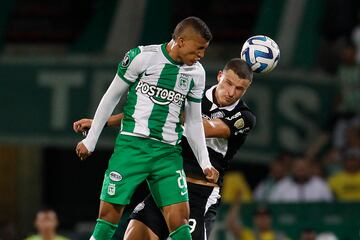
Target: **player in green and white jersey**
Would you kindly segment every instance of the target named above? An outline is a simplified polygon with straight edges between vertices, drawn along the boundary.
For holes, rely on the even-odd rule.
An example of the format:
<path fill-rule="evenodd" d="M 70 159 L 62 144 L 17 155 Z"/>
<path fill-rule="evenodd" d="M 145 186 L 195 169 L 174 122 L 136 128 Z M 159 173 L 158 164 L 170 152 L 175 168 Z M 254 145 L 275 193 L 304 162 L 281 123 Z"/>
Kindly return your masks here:
<path fill-rule="evenodd" d="M 113 81 L 101 100 L 94 117 L 91 128 L 86 138 L 77 144 L 76 153 L 81 159 L 85 159 L 94 151 L 97 140 L 106 122 L 123 94 L 128 92 L 121 129 L 116 141 L 114 152 L 110 159 L 108 168 L 105 174 L 101 195 L 99 217 L 91 238 L 96 240 L 111 239 L 124 210 L 137 186 L 146 179 L 157 206 L 161 209 L 169 229 L 171 239 L 191 239 L 188 223 L 189 212 L 187 186 L 182 165 L 181 150 L 178 144 L 181 138 L 183 130 L 180 117 L 183 110 L 186 115 L 186 135 L 198 161 L 209 181 L 217 182 L 218 172 L 210 163 L 206 147 L 201 114 L 201 100 L 205 85 L 205 72 L 202 66 L 198 61 L 203 57 L 212 37 L 209 28 L 201 19 L 194 17 L 189 17 L 180 22 L 175 28 L 172 39 L 169 43 L 158 45 L 140 46 L 129 51 L 119 65 L 117 73 Z"/>

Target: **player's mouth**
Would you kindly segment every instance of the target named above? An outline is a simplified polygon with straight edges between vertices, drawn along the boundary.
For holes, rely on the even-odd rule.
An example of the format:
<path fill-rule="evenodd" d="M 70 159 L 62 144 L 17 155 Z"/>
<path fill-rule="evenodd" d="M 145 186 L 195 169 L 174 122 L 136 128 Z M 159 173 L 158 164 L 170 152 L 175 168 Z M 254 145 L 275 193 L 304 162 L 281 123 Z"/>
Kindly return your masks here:
<path fill-rule="evenodd" d="M 227 97 L 225 97 L 226 102 L 232 102 L 233 100 L 233 98 Z"/>

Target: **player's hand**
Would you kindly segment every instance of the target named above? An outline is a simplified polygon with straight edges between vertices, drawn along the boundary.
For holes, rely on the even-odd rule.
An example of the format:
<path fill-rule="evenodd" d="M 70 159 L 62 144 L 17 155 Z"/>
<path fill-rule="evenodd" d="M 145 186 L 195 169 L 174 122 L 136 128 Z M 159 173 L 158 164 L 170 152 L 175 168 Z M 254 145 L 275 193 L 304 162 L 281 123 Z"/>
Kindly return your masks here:
<path fill-rule="evenodd" d="M 87 132 L 90 128 L 92 124 L 92 119 L 82 119 L 80 120 L 79 120 L 73 123 L 73 130 L 77 133 L 83 133 L 83 134 Z"/>
<path fill-rule="evenodd" d="M 82 142 L 81 140 L 77 145 L 76 149 L 76 153 L 78 157 L 82 160 L 83 160 L 90 156 L 91 154 Z"/>
<path fill-rule="evenodd" d="M 203 170 L 204 174 L 205 174 L 208 181 L 213 183 L 217 183 L 219 176 L 219 172 L 213 167 L 209 168 L 207 168 Z"/>

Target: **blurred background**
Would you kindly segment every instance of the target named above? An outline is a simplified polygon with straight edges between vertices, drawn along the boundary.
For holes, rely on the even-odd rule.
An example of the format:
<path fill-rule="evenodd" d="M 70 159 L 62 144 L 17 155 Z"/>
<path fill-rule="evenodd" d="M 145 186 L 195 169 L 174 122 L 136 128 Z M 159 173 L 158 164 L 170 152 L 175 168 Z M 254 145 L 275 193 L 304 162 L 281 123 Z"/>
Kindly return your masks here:
<path fill-rule="evenodd" d="M 0 6 L 0 239 L 22 239 L 37 232 L 34 223 L 38 209 L 51 208 L 58 214 L 58 233 L 72 239 L 87 239 L 97 217 L 101 183 L 118 129 L 105 129 L 91 158 L 81 163 L 77 158 L 73 149 L 83 137 L 72 132 L 72 123 L 82 117 L 92 118 L 98 103 L 116 72 L 117 66 L 127 50 L 138 45 L 157 44 L 169 41 L 175 24 L 187 16 L 195 15 L 203 19 L 209 26 L 214 36 L 203 62 L 207 75 L 207 85 L 215 84 L 217 73 L 230 58 L 239 57 L 242 45 L 248 37 L 258 34 L 268 35 L 278 43 L 281 53 L 279 65 L 272 73 L 264 75 L 256 74 L 251 88 L 244 97 L 257 116 L 257 125 L 233 161 L 223 189 L 223 203 L 211 239 L 245 239 L 250 230 L 258 237 L 263 230 L 272 233 L 268 239 L 359 239 L 360 217 L 360 1 L 356 0 L 153 0 L 0 0 Z M 143 191 L 138 191 L 129 209 L 144 195 Z M 121 112 L 121 103 L 115 112 Z"/>

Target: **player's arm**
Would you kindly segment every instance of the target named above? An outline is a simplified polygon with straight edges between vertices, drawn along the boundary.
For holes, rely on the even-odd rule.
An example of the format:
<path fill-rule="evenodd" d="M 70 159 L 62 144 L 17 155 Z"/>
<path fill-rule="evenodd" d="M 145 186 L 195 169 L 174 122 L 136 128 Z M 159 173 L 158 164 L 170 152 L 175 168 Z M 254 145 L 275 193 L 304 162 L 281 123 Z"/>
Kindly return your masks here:
<path fill-rule="evenodd" d="M 146 64 L 144 62 L 144 58 L 141 54 L 141 47 L 138 47 L 131 50 L 125 54 L 123 61 L 119 64 L 117 72 L 110 86 L 102 98 L 97 109 L 88 134 L 84 140 L 78 143 L 76 150 L 77 155 L 82 159 L 84 159 L 90 155 L 94 151 L 97 141 L 104 126 L 120 99 L 123 94 L 128 90 L 129 86 L 133 84 L 144 69 Z"/>
<path fill-rule="evenodd" d="M 88 157 L 94 150 L 98 139 L 104 126 L 121 97 L 127 90 L 129 86 L 128 84 L 120 79 L 118 75 L 116 75 L 113 80 L 110 86 L 102 98 L 98 106 L 93 120 L 92 125 L 86 138 L 80 142 L 78 144 L 76 148 L 76 153 L 82 160 Z"/>
<path fill-rule="evenodd" d="M 92 119 L 83 118 L 73 123 L 73 129 L 76 133 L 80 133 L 87 132 L 90 128 L 92 124 Z M 123 113 L 119 113 L 121 114 L 118 114 L 110 116 L 105 125 L 109 127 L 119 127 L 122 119 L 123 119 Z"/>
<path fill-rule="evenodd" d="M 220 138 L 228 138 L 233 135 L 247 135 L 251 129 L 255 126 L 256 119 L 252 112 L 248 110 L 243 110 L 239 112 L 234 112 L 233 116 L 221 119 L 219 118 L 209 120 L 207 119 L 203 119 L 203 123 L 206 137 L 209 138 L 215 137 Z"/>
<path fill-rule="evenodd" d="M 188 101 L 188 104 L 185 105 L 185 113 L 186 117 L 185 126 L 186 137 L 199 164 L 207 178 L 211 182 L 216 183 L 218 179 L 219 174 L 217 170 L 211 164 L 206 146 L 205 139 L 204 129 L 201 114 L 201 103 L 199 102 Z"/>
<path fill-rule="evenodd" d="M 220 119 L 213 119 L 209 120 L 204 118 L 203 120 L 203 124 L 206 138 L 211 138 L 215 137 L 220 138 L 229 138 L 231 133 L 230 130 L 230 129 L 227 124 L 226 124 Z"/>
<path fill-rule="evenodd" d="M 224 138 L 228 138 L 230 135 L 230 130 L 228 126 L 222 121 L 219 119 L 214 119 L 210 120 L 206 119 L 203 119 L 203 125 L 205 133 L 205 137 L 208 138 L 215 137 Z M 87 132 L 91 127 L 92 123 L 92 119 L 84 118 L 79 120 L 78 120 L 73 123 L 73 128 L 74 132 L 79 133 Z M 122 120 L 124 116 L 123 112 L 118 114 L 110 116 L 106 124 L 106 126 L 111 127 L 119 127 Z"/>

